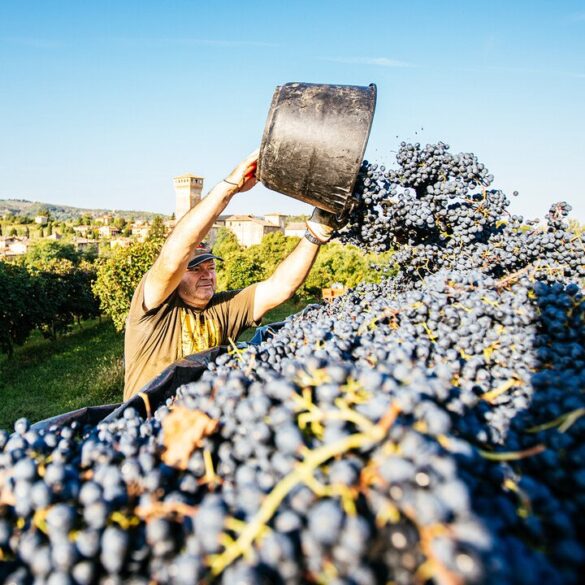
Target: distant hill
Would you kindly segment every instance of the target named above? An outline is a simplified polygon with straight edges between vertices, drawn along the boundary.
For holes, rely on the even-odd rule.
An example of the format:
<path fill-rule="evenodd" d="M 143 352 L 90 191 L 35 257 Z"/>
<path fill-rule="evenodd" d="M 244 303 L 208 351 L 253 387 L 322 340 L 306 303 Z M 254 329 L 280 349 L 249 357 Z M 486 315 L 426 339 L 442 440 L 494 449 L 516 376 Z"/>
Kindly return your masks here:
<path fill-rule="evenodd" d="M 158 215 L 165 217 L 164 214 L 157 214 L 152 212 L 140 211 L 109 210 L 105 209 L 90 209 L 46 203 L 34 202 L 22 199 L 0 199 L 0 218 L 7 213 L 32 217 L 49 212 L 54 220 L 61 221 L 74 220 L 84 215 L 89 215 L 93 217 L 98 217 L 108 213 L 127 219 L 132 217 L 136 219 L 149 220 Z"/>

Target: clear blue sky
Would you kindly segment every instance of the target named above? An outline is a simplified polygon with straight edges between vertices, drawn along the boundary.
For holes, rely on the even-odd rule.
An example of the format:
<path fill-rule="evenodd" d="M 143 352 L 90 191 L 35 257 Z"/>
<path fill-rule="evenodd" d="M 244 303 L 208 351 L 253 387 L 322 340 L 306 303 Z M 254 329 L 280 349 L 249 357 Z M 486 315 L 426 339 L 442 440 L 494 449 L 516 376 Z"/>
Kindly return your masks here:
<path fill-rule="evenodd" d="M 368 85 L 371 81 L 378 85 L 378 104 L 366 157 L 390 164 L 399 141 L 448 142 L 454 151 L 474 151 L 495 175 L 497 185 L 508 191 L 519 190 L 512 209 L 531 217 L 544 215 L 550 203 L 564 198 L 574 206 L 574 217 L 585 222 L 585 1 L 381 1 L 200 1 L 104 0 L 96 1 L 0 0 L 0 198 L 19 198 L 84 207 L 145 210 L 168 213 L 174 210 L 173 176 L 191 171 L 206 177 L 206 191 L 259 143 L 274 86 L 291 81 Z M 234 199 L 227 211 L 235 213 L 306 213 L 308 206 L 260 187 Z"/>

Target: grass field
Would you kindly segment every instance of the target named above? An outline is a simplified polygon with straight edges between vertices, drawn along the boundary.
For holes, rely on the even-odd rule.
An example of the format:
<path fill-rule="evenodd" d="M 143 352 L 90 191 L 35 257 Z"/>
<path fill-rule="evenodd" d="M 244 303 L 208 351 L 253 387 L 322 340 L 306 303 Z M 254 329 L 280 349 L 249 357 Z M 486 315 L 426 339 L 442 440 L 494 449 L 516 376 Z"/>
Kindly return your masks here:
<path fill-rule="evenodd" d="M 123 336 L 117 333 L 109 320 L 84 322 L 82 329 L 77 329 L 53 342 L 35 334 L 23 347 L 17 348 L 13 357 L 9 359 L 5 356 L 0 357 L 0 428 L 11 430 L 14 420 L 25 415 L 33 422 L 85 406 L 121 402 L 123 383 Z"/>
<path fill-rule="evenodd" d="M 53 342 L 36 333 L 24 346 L 16 348 L 14 356 L 10 359 L 0 354 L 0 429 L 12 430 L 15 419 L 25 416 L 33 422 L 87 406 L 121 402 L 123 389 L 123 334 L 116 333 L 111 322 L 105 319 L 86 322 L 79 328 Z M 306 304 L 290 301 L 269 312 L 263 319 L 264 323 L 276 322 L 303 309 Z M 254 333 L 253 329 L 243 333 L 239 340 L 248 341 Z"/>

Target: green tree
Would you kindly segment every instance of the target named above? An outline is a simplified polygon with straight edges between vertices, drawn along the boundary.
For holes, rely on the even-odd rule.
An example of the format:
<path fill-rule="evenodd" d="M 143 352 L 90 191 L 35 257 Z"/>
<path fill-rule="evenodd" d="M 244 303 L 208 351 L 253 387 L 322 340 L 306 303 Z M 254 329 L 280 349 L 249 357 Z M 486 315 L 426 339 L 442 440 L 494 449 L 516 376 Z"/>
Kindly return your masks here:
<path fill-rule="evenodd" d="M 260 244 L 249 248 L 250 252 L 256 254 L 261 260 L 266 276 L 272 274 L 280 262 L 292 252 L 299 242 L 299 238 L 295 237 L 287 237 L 281 232 L 273 232 L 264 236 Z"/>
<path fill-rule="evenodd" d="M 354 246 L 344 245 L 338 242 L 331 242 L 322 248 L 309 275 L 297 292 L 297 296 L 302 298 L 321 297 L 322 289 L 331 287 L 335 283 L 340 283 L 348 288 L 354 287 L 361 282 L 379 282 L 382 274 L 372 268 L 372 264 L 389 264 L 391 253 L 385 253 L 385 255 L 366 254 Z"/>
<path fill-rule="evenodd" d="M 87 262 L 92 265 L 94 264 L 98 257 L 98 245 L 85 247 L 77 251 L 81 259 L 81 260 Z"/>
<path fill-rule="evenodd" d="M 263 279 L 265 274 L 263 266 L 253 254 L 246 250 L 240 254 L 229 256 L 225 261 L 225 273 L 222 283 L 226 289 L 240 289 L 250 285 Z"/>
<path fill-rule="evenodd" d="M 218 230 L 216 239 L 213 248 L 213 253 L 223 258 L 235 254 L 239 253 L 244 249 L 239 243 L 234 233 L 230 230 L 224 227 L 223 227 Z"/>
<path fill-rule="evenodd" d="M 149 231 L 147 236 L 147 240 L 158 243 L 162 246 L 167 236 L 167 230 L 164 224 L 163 218 L 159 215 L 155 215 L 150 226 Z"/>
<path fill-rule="evenodd" d="M 36 288 L 35 304 L 40 310 L 37 326 L 44 336 L 55 339 L 58 334 L 67 331 L 74 321 L 95 317 L 99 315 L 99 303 L 92 291 L 92 285 L 96 276 L 94 267 L 86 262 L 76 264 L 68 259 L 60 258 L 50 258 L 42 263 L 29 266 L 29 271 L 35 280 Z"/>
<path fill-rule="evenodd" d="M 18 233 L 15 227 L 12 227 L 9 231 L 9 237 L 15 237 L 19 234 Z"/>
<path fill-rule="evenodd" d="M 261 243 L 247 248 L 242 247 L 233 233 L 225 228 L 221 228 L 212 251 L 225 260 L 218 263 L 218 289 L 225 289 L 241 288 L 269 277 L 273 273 L 277 265 L 297 246 L 298 238 L 285 237 L 281 232 L 274 232 L 264 236 Z"/>
<path fill-rule="evenodd" d="M 97 276 L 93 287 L 93 291 L 99 299 L 102 311 L 112 318 L 116 330 L 121 331 L 124 327 L 126 318 L 134 291 L 143 276 L 152 265 L 159 254 L 163 241 L 156 232 L 144 242 L 136 242 L 125 248 L 119 247 L 114 249 L 109 257 L 98 261 Z"/>
<path fill-rule="evenodd" d="M 30 275 L 24 266 L 0 261 L 0 289 L 2 293 L 0 297 L 0 350 L 12 357 L 15 344 L 20 345 L 24 343 L 36 325 L 38 317 L 38 308 L 34 302 L 36 294 L 34 282 Z"/>
<path fill-rule="evenodd" d="M 114 226 L 119 229 L 122 230 L 126 227 L 127 223 L 125 219 L 122 217 L 116 217 L 113 223 Z"/>
<path fill-rule="evenodd" d="M 286 222 L 287 224 L 291 223 L 300 222 L 304 222 L 308 220 L 309 219 L 309 215 L 304 214 L 302 215 L 295 215 L 287 216 Z"/>
<path fill-rule="evenodd" d="M 31 246 L 26 256 L 26 260 L 29 265 L 37 265 L 41 266 L 48 261 L 59 259 L 64 259 L 68 260 L 74 264 L 78 264 L 81 258 L 81 254 L 76 250 L 74 245 L 70 243 L 66 243 L 54 240 L 40 240 Z"/>
<path fill-rule="evenodd" d="M 234 233 L 230 230 L 226 228 L 219 228 L 212 252 L 224 260 L 216 263 L 217 271 L 217 282 L 219 290 L 224 290 L 228 288 L 229 275 L 232 265 L 233 259 L 237 258 L 241 255 L 243 248 L 239 243 Z"/>

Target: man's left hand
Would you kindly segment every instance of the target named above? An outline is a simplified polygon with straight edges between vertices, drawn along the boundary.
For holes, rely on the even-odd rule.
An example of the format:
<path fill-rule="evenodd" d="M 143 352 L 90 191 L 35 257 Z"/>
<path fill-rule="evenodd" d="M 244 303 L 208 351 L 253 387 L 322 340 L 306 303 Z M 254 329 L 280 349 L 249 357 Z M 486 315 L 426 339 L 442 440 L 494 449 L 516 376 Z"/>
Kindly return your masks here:
<path fill-rule="evenodd" d="M 341 228 L 345 222 L 339 220 L 334 214 L 315 207 L 310 219 L 307 222 L 307 228 L 312 235 L 324 244 L 330 240 L 335 230 Z"/>

